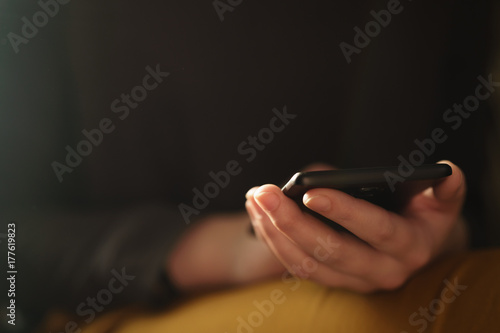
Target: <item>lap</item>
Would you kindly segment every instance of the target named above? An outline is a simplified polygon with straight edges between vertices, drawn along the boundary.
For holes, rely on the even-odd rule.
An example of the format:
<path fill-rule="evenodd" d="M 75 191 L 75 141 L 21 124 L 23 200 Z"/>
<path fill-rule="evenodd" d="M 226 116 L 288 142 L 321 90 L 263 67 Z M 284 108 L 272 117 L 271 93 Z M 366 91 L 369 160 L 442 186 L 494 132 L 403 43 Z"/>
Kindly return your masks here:
<path fill-rule="evenodd" d="M 500 311 L 500 288 L 497 282 L 500 275 L 500 250 L 473 252 L 448 258 L 435 263 L 415 276 L 402 288 L 396 291 L 362 295 L 343 290 L 327 288 L 307 281 L 291 279 L 272 281 L 241 288 L 210 293 L 186 300 L 172 308 L 155 314 L 122 310 L 111 313 L 82 328 L 84 332 L 94 333 L 111 332 L 115 333 L 164 332 L 219 332 L 223 333 L 294 332 L 425 332 L 445 332 L 456 331 L 471 332 L 500 331 L 500 325 L 495 317 Z"/>

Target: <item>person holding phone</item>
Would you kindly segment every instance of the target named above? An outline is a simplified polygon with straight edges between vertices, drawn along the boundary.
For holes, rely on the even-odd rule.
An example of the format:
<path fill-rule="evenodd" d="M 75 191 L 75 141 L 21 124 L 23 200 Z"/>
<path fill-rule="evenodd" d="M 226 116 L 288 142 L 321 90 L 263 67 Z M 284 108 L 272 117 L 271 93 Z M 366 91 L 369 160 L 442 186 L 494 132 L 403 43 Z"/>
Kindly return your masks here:
<path fill-rule="evenodd" d="M 400 287 L 418 270 L 442 255 L 466 250 L 468 242 L 467 229 L 461 211 L 466 192 L 465 180 L 461 169 L 449 161 L 442 161 L 452 168 L 452 175 L 435 181 L 433 186 L 411 198 L 407 206 L 398 214 L 364 200 L 355 198 L 339 190 L 318 188 L 310 190 L 304 195 L 303 202 L 306 207 L 327 218 L 336 222 L 355 235 L 351 235 L 333 230 L 321 221 L 301 210 L 295 201 L 287 197 L 276 185 L 265 185 L 250 189 L 247 194 L 246 208 L 260 243 L 245 238 L 248 220 L 243 216 L 238 223 L 229 225 L 215 219 L 199 226 L 183 240 L 177 250 L 173 253 L 170 271 L 175 282 L 179 287 L 189 289 L 203 286 L 209 278 L 213 284 L 232 284 L 278 276 L 286 270 L 295 275 L 332 287 L 339 287 L 366 293 L 378 290 L 392 290 Z M 224 259 L 226 268 L 201 270 L 210 274 L 220 274 L 219 281 L 217 276 L 183 273 L 197 271 L 202 264 L 205 255 L 192 250 L 197 247 L 209 246 L 214 239 L 220 252 L 209 254 Z M 327 241 L 332 249 L 314 272 L 307 272 L 301 269 L 303 261 L 312 258 L 317 261 L 315 250 L 320 236 Z M 324 170 L 329 167 L 314 165 L 305 170 Z M 221 221 L 229 217 L 220 216 Z M 269 250 L 263 248 L 265 243 Z"/>
<path fill-rule="evenodd" d="M 464 6 L 450 0 L 434 4 L 431 12 L 424 3 L 379 2 L 289 1 L 245 2 L 226 11 L 222 22 L 213 6 L 227 1 L 170 1 L 148 2 L 87 0 L 83 2 L 41 1 L 24 4 L 9 0 L 0 12 L 6 33 L 0 53 L 4 83 L 0 92 L 1 171 L 0 220 L 16 224 L 16 260 L 23 265 L 17 280 L 16 307 L 19 323 L 36 326 L 49 310 L 70 315 L 60 327 L 48 326 L 47 332 L 103 330 L 105 320 L 134 321 L 141 313 L 112 312 L 125 307 L 171 305 L 162 312 L 165 316 L 184 315 L 178 327 L 146 329 L 157 321 L 148 318 L 137 325 L 141 331 L 230 331 L 235 320 L 255 304 L 279 304 L 285 298 L 270 292 L 302 277 L 309 280 L 299 293 L 308 300 L 288 301 L 276 316 L 260 314 L 279 325 L 312 324 L 301 331 L 312 331 L 313 320 L 301 320 L 308 314 L 320 313 L 318 294 L 334 297 L 321 305 L 336 305 L 343 294 L 352 296 L 340 303 L 361 317 L 348 321 L 354 325 L 370 314 L 348 306 L 353 298 L 373 309 L 390 310 L 404 303 L 399 317 L 405 321 L 423 293 L 432 300 L 434 289 L 423 284 L 447 277 L 458 257 L 469 241 L 482 245 L 481 192 L 484 163 L 484 125 L 488 109 L 486 102 L 441 144 L 426 163 L 447 158 L 453 174 L 413 197 L 401 212 L 393 212 L 333 189 L 312 189 L 301 200 L 307 208 L 349 230 L 353 234 L 337 232 L 303 211 L 275 185 L 253 186 L 280 183 L 307 164 L 322 161 L 329 165 L 312 165 L 303 170 L 392 165 L 399 155 L 415 150 L 415 142 L 442 125 L 442 111 L 475 91 L 478 74 L 484 74 L 488 6 L 484 3 Z M 363 40 L 359 27 L 372 26 L 390 10 L 396 14 L 377 38 L 364 39 L 363 48 L 353 53 L 349 64 L 339 45 Z M 199 193 L 208 185 L 220 186 L 203 200 Z M 385 306 L 374 306 L 373 297 L 383 290 Z M 195 207 L 195 212 L 186 220 L 185 206 Z M 178 298 L 196 306 L 176 307 Z M 221 169 L 231 175 L 230 181 L 220 179 Z M 115 322 L 106 328 L 119 331 L 122 322 Z M 466 178 L 470 195 L 464 205 Z M 467 50 L 474 50 L 466 62 L 462 58 Z M 223 289 L 206 297 L 198 293 Z M 463 50 L 464 40 L 474 46 Z M 0 308 L 9 306 L 2 297 Z M 248 232 L 252 223 L 256 236 Z M 468 300 L 456 304 L 476 304 Z M 432 264 L 446 257 L 437 267 Z"/>
<path fill-rule="evenodd" d="M 293 273 L 333 287 L 341 287 L 362 292 L 369 292 L 381 289 L 397 289 L 415 272 L 436 258 L 445 254 L 465 250 L 467 246 L 467 233 L 464 221 L 460 215 L 466 191 L 464 177 L 460 169 L 450 162 L 446 162 L 454 169 L 452 175 L 439 181 L 432 187 L 414 196 L 400 214 L 388 211 L 364 200 L 354 198 L 340 191 L 332 189 L 312 189 L 303 196 L 303 204 L 310 209 L 340 224 L 358 237 L 329 230 L 324 224 L 303 212 L 274 185 L 266 185 L 251 189 L 247 195 L 246 206 L 257 232 L 289 271 Z M 293 270 L 307 257 L 314 257 L 317 239 L 321 235 L 331 243 L 332 250 L 324 261 L 320 263 L 317 270 L 309 274 Z"/>

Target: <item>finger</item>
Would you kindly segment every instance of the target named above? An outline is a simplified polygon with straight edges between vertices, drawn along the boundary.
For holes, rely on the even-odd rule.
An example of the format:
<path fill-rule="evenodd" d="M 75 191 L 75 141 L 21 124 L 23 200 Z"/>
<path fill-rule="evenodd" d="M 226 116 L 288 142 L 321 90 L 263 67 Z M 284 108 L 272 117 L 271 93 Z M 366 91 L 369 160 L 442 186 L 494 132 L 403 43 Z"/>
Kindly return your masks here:
<path fill-rule="evenodd" d="M 309 256 L 338 271 L 354 276 L 359 276 L 372 281 L 378 281 L 386 272 L 396 266 L 397 262 L 384 254 L 377 251 L 358 239 L 346 233 L 340 233 L 333 230 L 322 222 L 301 210 L 295 202 L 283 195 L 279 188 L 271 185 L 265 185 L 253 192 L 256 201 L 269 217 L 273 225 L 292 242 L 297 245 Z"/>
<path fill-rule="evenodd" d="M 443 203 L 449 203 L 460 206 L 463 202 L 466 190 L 466 184 L 464 175 L 460 168 L 451 162 L 444 160 L 437 163 L 444 163 L 449 165 L 452 169 L 452 174 L 449 176 L 439 181 L 433 188 L 433 193 L 435 198 L 439 201 Z"/>
<path fill-rule="evenodd" d="M 456 236 L 461 238 L 465 237 L 466 231 L 459 217 L 465 197 L 466 189 L 466 182 L 463 174 L 459 167 L 448 161 L 441 161 L 438 163 L 447 163 L 452 169 L 452 175 L 435 181 L 432 187 L 430 187 L 422 193 L 413 197 L 403 212 L 404 216 L 417 219 L 421 221 L 420 226 L 428 236 L 429 244 L 435 244 L 433 252 L 440 251 L 441 246 L 436 246 L 446 239 L 450 239 L 452 232 L 462 236 Z"/>
<path fill-rule="evenodd" d="M 276 256 L 289 271 L 293 268 L 290 264 L 290 260 L 286 260 L 282 256 L 283 251 L 293 256 L 301 257 L 305 256 L 305 253 L 289 240 L 282 235 L 279 238 L 279 246 L 282 250 L 277 249 L 277 244 L 271 240 L 275 239 L 279 232 L 273 233 L 275 227 L 271 223 L 267 216 L 258 205 L 253 198 L 249 198 L 245 204 L 247 208 L 251 213 L 252 219 L 252 223 L 256 232 L 261 238 L 262 240 L 266 242 L 269 247 Z M 269 237 L 271 233 L 276 237 Z"/>
<path fill-rule="evenodd" d="M 419 217 L 420 216 L 431 214 L 436 218 L 436 214 L 440 214 L 448 220 L 456 220 L 457 216 L 460 212 L 465 198 L 466 188 L 465 178 L 459 167 L 448 161 L 441 161 L 438 163 L 447 163 L 452 169 L 452 175 L 441 179 L 435 180 L 431 186 L 421 193 L 414 196 L 410 199 L 408 204 L 402 212 L 402 215 Z"/>
<path fill-rule="evenodd" d="M 320 260 L 309 255 L 277 229 L 256 202 L 249 199 L 246 203 L 255 211 L 254 215 L 259 218 L 259 222 L 256 226 L 262 236 L 273 252 L 287 269 L 292 274 L 300 278 L 313 280 L 324 285 L 345 288 L 361 292 L 368 292 L 375 289 L 375 284 L 370 282 L 365 279 L 333 269 Z"/>
<path fill-rule="evenodd" d="M 331 189 L 314 189 L 307 192 L 304 196 L 303 200 L 305 205 L 309 208 L 330 219 L 341 225 L 372 246 L 376 249 L 382 252 L 398 258 L 402 258 L 411 249 L 415 246 L 415 240 L 419 236 L 414 234 L 415 228 L 403 218 L 378 206 L 361 199 L 358 199 L 340 191 Z"/>
<path fill-rule="evenodd" d="M 245 207 L 248 214 L 251 222 L 248 230 L 249 234 L 250 234 L 256 238 L 261 241 L 263 241 L 261 234 L 258 231 L 255 226 L 257 219 L 256 213 L 254 208 L 252 206 L 248 200 L 245 203 Z"/>
<path fill-rule="evenodd" d="M 253 187 L 249 190 L 248 191 L 245 195 L 246 199 L 253 198 L 253 195 L 255 191 L 260 187 L 256 186 L 254 187 Z"/>

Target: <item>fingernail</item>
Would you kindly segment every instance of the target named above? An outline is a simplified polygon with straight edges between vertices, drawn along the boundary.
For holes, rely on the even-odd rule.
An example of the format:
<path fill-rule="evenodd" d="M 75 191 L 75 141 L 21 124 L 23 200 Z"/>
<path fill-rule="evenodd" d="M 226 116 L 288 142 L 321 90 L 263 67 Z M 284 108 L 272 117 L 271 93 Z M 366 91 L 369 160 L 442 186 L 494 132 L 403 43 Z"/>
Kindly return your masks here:
<path fill-rule="evenodd" d="M 331 206 L 331 204 L 330 199 L 322 195 L 318 195 L 305 199 L 304 203 L 307 207 L 317 212 L 325 212 L 330 210 Z"/>
<path fill-rule="evenodd" d="M 280 203 L 280 199 L 279 198 L 276 194 L 269 192 L 259 192 L 255 197 L 255 198 L 258 203 L 260 207 L 267 211 L 273 211 L 277 209 Z"/>
<path fill-rule="evenodd" d="M 250 191 L 249 189 L 245 195 L 246 198 L 248 199 L 253 196 L 254 193 L 258 187 L 254 187 L 250 189 Z"/>

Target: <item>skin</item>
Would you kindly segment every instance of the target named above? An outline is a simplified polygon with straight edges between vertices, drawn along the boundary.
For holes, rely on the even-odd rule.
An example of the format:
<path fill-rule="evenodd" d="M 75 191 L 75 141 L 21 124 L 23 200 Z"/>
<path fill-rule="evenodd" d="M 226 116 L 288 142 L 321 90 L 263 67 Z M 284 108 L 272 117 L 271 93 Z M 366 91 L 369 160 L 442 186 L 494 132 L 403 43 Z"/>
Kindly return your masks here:
<path fill-rule="evenodd" d="M 279 276 L 287 269 L 291 274 L 328 286 L 342 288 L 364 293 L 380 290 L 391 290 L 399 288 L 416 272 L 440 256 L 465 250 L 467 246 L 467 231 L 460 215 L 466 191 L 464 177 L 461 170 L 450 161 L 440 161 L 450 165 L 454 173 L 413 197 L 400 215 L 333 189 L 316 189 L 308 191 L 303 198 L 304 205 L 345 227 L 357 236 L 336 232 L 302 210 L 275 185 L 265 185 L 253 188 L 247 193 L 246 209 L 248 214 L 217 215 L 207 218 L 182 238 L 166 266 L 173 280 L 184 291 L 250 283 Z M 247 229 L 250 220 L 258 237 L 251 237 Z M 332 169 L 325 166 L 315 166 L 307 170 Z"/>

